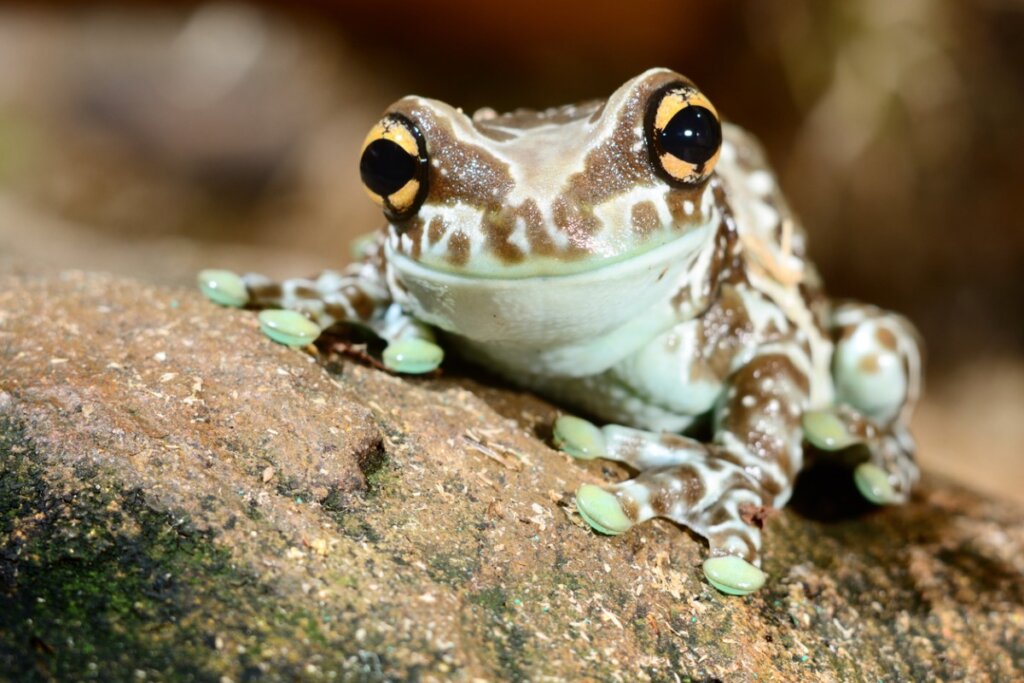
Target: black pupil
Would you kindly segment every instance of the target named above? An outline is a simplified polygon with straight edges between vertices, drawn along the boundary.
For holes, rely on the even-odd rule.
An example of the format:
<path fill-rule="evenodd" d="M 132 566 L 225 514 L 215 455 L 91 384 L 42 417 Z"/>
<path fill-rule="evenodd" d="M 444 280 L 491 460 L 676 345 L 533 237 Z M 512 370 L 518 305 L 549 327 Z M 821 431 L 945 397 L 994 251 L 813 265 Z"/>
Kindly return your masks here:
<path fill-rule="evenodd" d="M 363 183 L 373 192 L 383 197 L 389 196 L 403 187 L 416 176 L 418 161 L 397 143 L 387 139 L 377 139 L 368 145 L 362 155 L 360 162 L 360 173 Z"/>
<path fill-rule="evenodd" d="M 685 107 L 675 114 L 663 130 L 659 132 L 658 139 L 661 149 L 686 162 L 697 165 L 705 163 L 714 156 L 721 143 L 721 126 L 714 114 L 704 107 L 693 105 Z"/>

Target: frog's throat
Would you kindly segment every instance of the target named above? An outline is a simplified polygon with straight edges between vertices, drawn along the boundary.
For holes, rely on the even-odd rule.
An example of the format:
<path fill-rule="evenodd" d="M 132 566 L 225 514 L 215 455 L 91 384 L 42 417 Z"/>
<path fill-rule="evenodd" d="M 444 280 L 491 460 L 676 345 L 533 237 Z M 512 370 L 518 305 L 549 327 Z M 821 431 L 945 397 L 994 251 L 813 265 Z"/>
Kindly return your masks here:
<path fill-rule="evenodd" d="M 525 350 L 545 350 L 602 337 L 635 320 L 649 318 L 655 310 L 660 320 L 680 291 L 704 289 L 720 217 L 715 209 L 706 223 L 695 227 L 675 240 L 628 259 L 583 272 L 519 278 L 478 278 L 429 268 L 395 251 L 389 243 L 384 247 L 397 300 L 420 320 L 477 343 L 514 344 Z"/>

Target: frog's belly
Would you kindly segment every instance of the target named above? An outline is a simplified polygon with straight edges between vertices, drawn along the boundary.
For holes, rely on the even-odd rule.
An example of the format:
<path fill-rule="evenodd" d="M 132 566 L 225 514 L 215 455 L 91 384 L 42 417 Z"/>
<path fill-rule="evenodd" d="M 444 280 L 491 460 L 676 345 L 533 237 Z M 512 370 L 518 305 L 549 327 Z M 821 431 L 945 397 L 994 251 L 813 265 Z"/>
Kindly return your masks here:
<path fill-rule="evenodd" d="M 597 372 L 586 374 L 560 373 L 539 361 L 554 355 L 554 350 L 535 358 L 535 365 L 508 365 L 503 358 L 489 357 L 487 348 L 468 344 L 461 347 L 470 359 L 492 368 L 514 382 L 544 395 L 558 403 L 568 406 L 604 421 L 657 431 L 684 432 L 710 413 L 722 398 L 731 372 L 748 363 L 756 354 L 760 345 L 755 339 L 737 350 L 728 361 L 729 367 L 718 371 L 712 369 L 701 345 L 703 319 L 698 318 L 674 324 L 664 331 L 644 335 L 632 351 Z M 771 334 L 772 344 L 787 353 L 807 375 L 811 385 L 821 385 L 820 395 L 831 396 L 829 373 L 816 375 L 811 358 L 792 337 L 779 337 L 777 331 Z M 590 354 L 602 355 L 602 345 L 594 342 L 591 347 L 577 348 L 565 357 L 585 358 Z M 785 319 L 772 317 L 777 324 L 773 329 L 785 328 L 788 324 Z M 750 304 L 764 299 L 754 298 Z M 812 401 L 812 407 L 821 407 Z"/>
<path fill-rule="evenodd" d="M 595 376 L 579 378 L 542 378 L 530 384 L 530 388 L 557 403 L 576 410 L 605 422 L 662 432 L 682 433 L 688 431 L 695 423 L 702 422 L 708 411 L 693 414 L 670 409 L 656 402 L 654 397 L 642 394 L 617 379 L 610 372 Z"/>
<path fill-rule="evenodd" d="M 495 370 L 513 382 L 543 395 L 562 405 L 569 406 L 604 421 L 658 431 L 682 432 L 688 429 L 698 420 L 709 413 L 724 389 L 724 382 L 707 374 L 693 372 L 698 319 L 672 325 L 666 332 L 646 335 L 633 351 L 599 372 L 586 375 L 558 373 L 540 366 L 510 368 L 499 359 L 487 357 L 486 350 L 461 340 L 460 351 L 471 360 Z M 596 353 L 596 349 L 576 349 L 576 354 Z"/>
<path fill-rule="evenodd" d="M 694 385 L 676 375 L 679 381 L 672 382 L 673 368 L 664 368 L 664 387 L 669 395 L 649 393 L 649 387 L 638 387 L 634 377 L 629 375 L 635 353 L 602 372 L 583 376 L 562 375 L 549 372 L 531 372 L 521 367 L 513 371 L 506 365 L 481 355 L 479 347 L 463 343 L 456 344 L 462 354 L 477 364 L 491 369 L 515 384 L 540 394 L 565 407 L 606 422 L 659 431 L 681 432 L 687 430 L 697 419 L 706 414 L 722 390 L 722 386 Z M 700 397 L 691 401 L 688 409 L 670 398 L 683 396 Z M 535 360 L 540 365 L 541 359 Z"/>

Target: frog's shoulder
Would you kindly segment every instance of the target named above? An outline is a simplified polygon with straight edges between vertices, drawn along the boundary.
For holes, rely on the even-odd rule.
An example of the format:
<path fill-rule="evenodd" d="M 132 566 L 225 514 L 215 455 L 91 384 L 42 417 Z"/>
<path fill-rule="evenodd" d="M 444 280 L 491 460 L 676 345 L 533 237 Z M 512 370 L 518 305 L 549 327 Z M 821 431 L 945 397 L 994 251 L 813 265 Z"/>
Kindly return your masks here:
<path fill-rule="evenodd" d="M 771 279 L 783 285 L 817 285 L 817 275 L 807 258 L 807 239 L 805 231 L 789 206 L 779 186 L 778 178 L 769 163 L 763 147 L 756 137 L 737 125 L 722 123 L 723 140 L 720 157 L 715 172 L 722 189 L 719 196 L 725 210 L 733 217 L 748 266 L 763 278 Z"/>

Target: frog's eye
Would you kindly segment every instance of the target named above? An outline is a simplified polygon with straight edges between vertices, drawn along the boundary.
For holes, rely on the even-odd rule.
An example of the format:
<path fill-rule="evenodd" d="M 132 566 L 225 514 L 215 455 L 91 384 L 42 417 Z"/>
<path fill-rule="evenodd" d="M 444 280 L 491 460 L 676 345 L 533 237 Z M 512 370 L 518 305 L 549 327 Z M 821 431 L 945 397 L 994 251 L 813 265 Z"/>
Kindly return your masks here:
<path fill-rule="evenodd" d="M 649 104 L 645 124 L 649 152 L 656 169 L 672 185 L 691 185 L 701 182 L 710 176 L 718 159 L 722 138 L 721 125 L 715 108 L 706 97 L 690 85 L 675 83 L 656 91 Z"/>
<path fill-rule="evenodd" d="M 364 141 L 360 161 L 360 175 L 366 191 L 373 200 L 384 208 L 385 215 L 392 220 L 402 220 L 414 214 L 422 203 L 427 193 L 427 156 L 424 138 L 413 122 L 401 114 L 389 114 L 373 127 Z"/>

